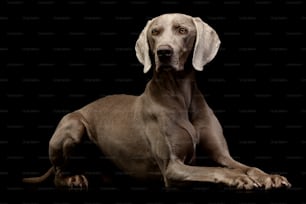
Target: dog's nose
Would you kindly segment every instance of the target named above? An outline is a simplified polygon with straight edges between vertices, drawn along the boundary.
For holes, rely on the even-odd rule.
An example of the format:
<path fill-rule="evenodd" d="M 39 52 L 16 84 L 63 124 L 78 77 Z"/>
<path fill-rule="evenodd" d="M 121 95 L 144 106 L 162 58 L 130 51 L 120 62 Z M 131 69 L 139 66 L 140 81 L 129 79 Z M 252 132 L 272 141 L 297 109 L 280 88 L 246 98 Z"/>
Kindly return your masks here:
<path fill-rule="evenodd" d="M 160 58 L 167 58 L 172 56 L 173 52 L 172 46 L 171 48 L 169 45 L 162 45 L 158 47 L 157 52 L 157 56 Z"/>

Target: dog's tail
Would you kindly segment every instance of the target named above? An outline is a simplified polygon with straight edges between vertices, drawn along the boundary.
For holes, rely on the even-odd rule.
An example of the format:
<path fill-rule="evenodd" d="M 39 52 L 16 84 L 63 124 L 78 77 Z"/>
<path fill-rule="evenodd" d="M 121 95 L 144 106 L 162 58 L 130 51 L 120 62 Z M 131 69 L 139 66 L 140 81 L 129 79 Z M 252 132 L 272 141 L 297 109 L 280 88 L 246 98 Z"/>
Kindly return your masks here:
<path fill-rule="evenodd" d="M 52 167 L 50 167 L 48 171 L 42 175 L 37 177 L 33 177 L 23 178 L 22 181 L 24 183 L 34 184 L 41 183 L 45 181 L 47 179 L 53 174 L 54 174 L 54 168 Z"/>

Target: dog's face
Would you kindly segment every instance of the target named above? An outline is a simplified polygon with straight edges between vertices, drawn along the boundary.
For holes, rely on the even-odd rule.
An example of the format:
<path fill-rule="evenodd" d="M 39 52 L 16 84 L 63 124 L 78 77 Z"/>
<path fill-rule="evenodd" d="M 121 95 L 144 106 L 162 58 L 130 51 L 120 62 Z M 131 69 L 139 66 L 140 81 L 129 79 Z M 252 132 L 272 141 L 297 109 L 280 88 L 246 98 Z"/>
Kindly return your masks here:
<path fill-rule="evenodd" d="M 173 69 L 179 71 L 184 69 L 184 65 L 186 61 L 188 56 L 192 49 L 195 41 L 196 35 L 196 28 L 191 17 L 187 16 L 183 18 L 177 14 L 169 15 L 163 15 L 153 20 L 148 28 L 147 33 L 147 37 L 149 45 L 149 49 L 154 60 L 157 72 L 161 69 L 165 70 L 169 69 Z"/>
<path fill-rule="evenodd" d="M 144 71 L 146 74 L 154 63 L 156 71 L 172 69 L 179 71 L 183 70 L 189 54 L 193 54 L 192 59 L 192 66 L 199 71 L 203 70 L 203 66 L 213 59 L 219 49 L 220 41 L 216 32 L 209 25 L 205 23 L 199 18 L 192 17 L 184 14 L 174 13 L 169 14 L 164 14 L 149 20 L 140 35 L 136 43 L 135 49 L 137 58 L 144 66 Z"/>

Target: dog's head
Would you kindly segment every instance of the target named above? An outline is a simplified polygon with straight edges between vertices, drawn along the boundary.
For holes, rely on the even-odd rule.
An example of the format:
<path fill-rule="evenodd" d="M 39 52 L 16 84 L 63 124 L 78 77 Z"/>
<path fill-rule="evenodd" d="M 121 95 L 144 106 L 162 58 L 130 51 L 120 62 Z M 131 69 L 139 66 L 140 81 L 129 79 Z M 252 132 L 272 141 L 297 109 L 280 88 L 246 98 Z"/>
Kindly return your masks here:
<path fill-rule="evenodd" d="M 214 29 L 197 17 L 192 17 L 184 14 L 175 13 L 171 14 L 164 14 L 148 21 L 145 27 L 140 34 L 135 47 L 137 59 L 144 65 L 144 73 L 148 72 L 152 65 L 151 59 L 156 67 L 156 71 L 163 69 L 173 69 L 179 71 L 184 69 L 184 65 L 186 62 L 189 55 L 193 49 L 192 64 L 195 69 L 199 71 L 203 71 L 203 66 L 209 62 L 215 57 L 220 45 L 220 41 L 218 36 Z"/>

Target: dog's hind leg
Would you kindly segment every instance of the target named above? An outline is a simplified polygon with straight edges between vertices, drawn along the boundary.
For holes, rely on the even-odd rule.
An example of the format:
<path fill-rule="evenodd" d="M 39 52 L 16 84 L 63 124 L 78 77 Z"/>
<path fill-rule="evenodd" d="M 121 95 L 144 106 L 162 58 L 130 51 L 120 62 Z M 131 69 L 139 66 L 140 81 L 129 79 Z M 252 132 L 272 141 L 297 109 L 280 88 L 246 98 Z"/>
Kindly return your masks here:
<path fill-rule="evenodd" d="M 87 134 L 85 125 L 85 121 L 81 114 L 77 112 L 72 112 L 63 117 L 50 140 L 49 145 L 49 154 L 50 160 L 54 168 L 55 172 L 55 177 L 54 182 L 56 186 L 62 188 L 75 189 L 79 189 L 84 190 L 88 189 L 88 181 L 84 175 L 79 175 L 74 172 L 70 172 L 69 165 L 70 161 L 73 160 L 73 154 L 75 149 L 82 141 Z"/>

